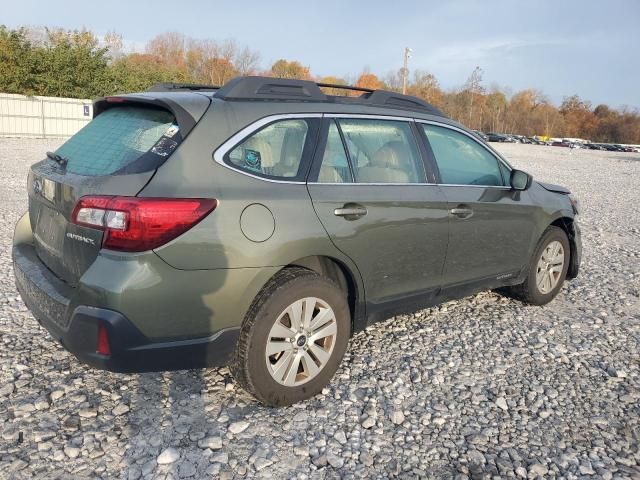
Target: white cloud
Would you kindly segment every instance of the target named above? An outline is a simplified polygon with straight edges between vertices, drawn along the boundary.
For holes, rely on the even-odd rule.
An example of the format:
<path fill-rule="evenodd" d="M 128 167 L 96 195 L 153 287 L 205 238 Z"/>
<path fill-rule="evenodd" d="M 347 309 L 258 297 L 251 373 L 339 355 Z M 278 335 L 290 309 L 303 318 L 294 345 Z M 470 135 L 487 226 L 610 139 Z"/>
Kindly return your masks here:
<path fill-rule="evenodd" d="M 483 62 L 494 59 L 497 57 L 512 54 L 517 50 L 528 48 L 546 48 L 569 43 L 568 39 L 529 39 L 507 38 L 492 38 L 461 42 L 439 46 L 424 54 L 416 53 L 417 60 L 425 64 L 441 66 L 459 66 L 473 64 L 482 66 Z"/>

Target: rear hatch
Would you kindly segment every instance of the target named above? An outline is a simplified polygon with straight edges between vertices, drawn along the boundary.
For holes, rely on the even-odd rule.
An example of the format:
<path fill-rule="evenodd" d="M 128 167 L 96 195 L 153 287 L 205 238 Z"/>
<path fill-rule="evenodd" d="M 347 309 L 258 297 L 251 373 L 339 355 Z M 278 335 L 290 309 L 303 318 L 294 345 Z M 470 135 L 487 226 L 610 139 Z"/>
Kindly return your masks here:
<path fill-rule="evenodd" d="M 32 166 L 28 178 L 29 211 L 36 252 L 45 265 L 65 282 L 74 285 L 96 258 L 101 248 L 103 234 L 101 230 L 74 224 L 71 219 L 74 208 L 80 198 L 87 195 L 136 196 L 151 179 L 156 169 L 175 151 L 209 106 L 210 97 L 197 93 L 159 93 L 106 98 L 97 102 L 94 108 L 95 118 L 54 152 L 48 152 L 46 159 Z"/>

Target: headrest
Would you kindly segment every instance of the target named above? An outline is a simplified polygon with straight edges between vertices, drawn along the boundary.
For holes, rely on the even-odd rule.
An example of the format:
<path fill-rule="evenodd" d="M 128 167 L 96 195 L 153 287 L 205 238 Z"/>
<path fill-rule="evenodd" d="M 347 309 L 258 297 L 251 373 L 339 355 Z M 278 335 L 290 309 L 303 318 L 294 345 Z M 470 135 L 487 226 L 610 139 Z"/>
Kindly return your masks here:
<path fill-rule="evenodd" d="M 398 141 L 392 141 L 385 144 L 375 152 L 371 159 L 371 165 L 384 168 L 399 169 L 403 169 L 403 166 L 406 160 L 403 158 L 406 154 L 406 149 L 402 143 Z"/>
<path fill-rule="evenodd" d="M 300 143 L 302 139 L 297 132 L 288 131 L 285 135 L 281 150 L 280 164 L 289 167 L 297 167 L 299 163 L 302 152 Z"/>

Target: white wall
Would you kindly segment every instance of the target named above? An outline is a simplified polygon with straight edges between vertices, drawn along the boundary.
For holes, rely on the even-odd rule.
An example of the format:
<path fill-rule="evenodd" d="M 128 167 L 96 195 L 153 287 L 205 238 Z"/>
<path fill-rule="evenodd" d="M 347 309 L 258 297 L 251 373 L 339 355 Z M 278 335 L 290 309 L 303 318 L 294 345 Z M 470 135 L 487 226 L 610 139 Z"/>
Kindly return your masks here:
<path fill-rule="evenodd" d="M 64 138 L 71 136 L 92 119 L 93 113 L 92 100 L 36 96 L 32 97 L 21 95 L 0 93 L 0 137 Z"/>

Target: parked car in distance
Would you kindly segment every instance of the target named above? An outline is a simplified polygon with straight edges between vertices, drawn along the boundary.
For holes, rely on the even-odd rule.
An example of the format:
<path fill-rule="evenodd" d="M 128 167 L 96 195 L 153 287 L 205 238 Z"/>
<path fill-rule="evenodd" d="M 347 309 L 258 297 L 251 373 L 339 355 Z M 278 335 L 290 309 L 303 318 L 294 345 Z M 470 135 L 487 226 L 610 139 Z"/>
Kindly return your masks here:
<path fill-rule="evenodd" d="M 584 143 L 584 148 L 592 150 L 603 150 L 603 147 L 596 143 L 586 143 L 585 145 Z"/>
<path fill-rule="evenodd" d="M 123 372 L 158 371 L 228 365 L 239 384 L 266 405 L 288 405 L 316 395 L 331 379 L 341 363 L 351 335 L 377 321 L 492 288 L 533 305 L 546 305 L 560 292 L 564 281 L 577 276 L 581 259 L 581 236 L 576 220 L 579 205 L 566 188 L 533 180 L 473 133 L 418 98 L 380 90 L 360 89 L 361 97 L 328 96 L 312 81 L 240 76 L 220 88 L 166 83 L 146 92 L 107 97 L 94 103 L 94 120 L 30 169 L 27 183 L 29 210 L 16 224 L 12 254 L 17 287 L 27 307 L 51 335 L 82 362 L 101 369 Z"/>
<path fill-rule="evenodd" d="M 568 147 L 571 145 L 567 142 L 557 141 L 553 141 L 551 145 L 557 147 Z"/>
<path fill-rule="evenodd" d="M 511 137 L 515 139 L 517 141 L 524 144 L 530 144 L 532 143 L 530 139 L 523 135 L 511 135 Z"/>
<path fill-rule="evenodd" d="M 516 140 L 509 136 L 504 134 L 500 134 L 491 132 L 486 134 L 488 138 L 487 137 L 487 141 L 491 142 L 510 143 L 516 143 Z"/>

